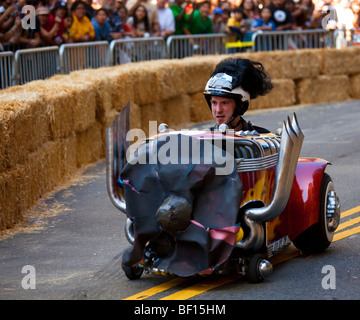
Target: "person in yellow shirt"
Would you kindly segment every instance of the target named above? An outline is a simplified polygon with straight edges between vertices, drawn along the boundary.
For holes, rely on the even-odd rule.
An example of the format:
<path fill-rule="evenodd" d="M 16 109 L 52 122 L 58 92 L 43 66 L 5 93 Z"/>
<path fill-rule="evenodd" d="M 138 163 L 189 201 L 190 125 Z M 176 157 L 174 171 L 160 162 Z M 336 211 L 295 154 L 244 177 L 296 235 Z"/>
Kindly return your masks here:
<path fill-rule="evenodd" d="M 233 15 L 234 16 L 229 18 L 227 23 L 226 32 L 229 36 L 228 42 L 235 42 L 238 40 L 242 41 L 243 35 L 246 31 L 244 14 L 241 8 L 239 8 L 239 7 L 234 9 Z"/>
<path fill-rule="evenodd" d="M 91 41 L 95 39 L 95 33 L 94 28 L 89 19 L 86 15 L 86 4 L 82 0 L 78 0 L 73 3 L 71 7 L 71 11 L 73 15 L 73 22 L 70 31 L 72 33 L 74 42 L 86 42 Z"/>

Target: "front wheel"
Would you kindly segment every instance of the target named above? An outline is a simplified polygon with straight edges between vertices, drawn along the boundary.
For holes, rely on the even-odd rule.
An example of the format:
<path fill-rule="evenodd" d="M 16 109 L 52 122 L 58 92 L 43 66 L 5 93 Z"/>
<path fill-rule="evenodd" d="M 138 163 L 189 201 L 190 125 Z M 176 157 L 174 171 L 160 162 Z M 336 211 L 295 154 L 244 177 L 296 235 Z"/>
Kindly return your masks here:
<path fill-rule="evenodd" d="M 249 258 L 248 271 L 248 278 L 250 283 L 259 283 L 263 281 L 265 279 L 264 278 L 261 274 L 260 269 L 260 265 L 263 260 L 264 260 L 264 256 L 261 254 L 254 254 Z"/>
<path fill-rule="evenodd" d="M 310 227 L 295 239 L 293 241 L 295 247 L 307 253 L 321 252 L 328 248 L 333 238 L 335 229 L 337 228 L 340 218 L 340 201 L 336 195 L 333 182 L 328 174 L 324 173 L 321 185 L 320 192 L 319 221 Z"/>
<path fill-rule="evenodd" d="M 143 266 L 139 265 L 137 265 L 134 267 L 130 267 L 123 265 L 122 266 L 123 270 L 126 276 L 129 280 L 136 280 L 140 278 L 142 274 L 144 269 Z"/>

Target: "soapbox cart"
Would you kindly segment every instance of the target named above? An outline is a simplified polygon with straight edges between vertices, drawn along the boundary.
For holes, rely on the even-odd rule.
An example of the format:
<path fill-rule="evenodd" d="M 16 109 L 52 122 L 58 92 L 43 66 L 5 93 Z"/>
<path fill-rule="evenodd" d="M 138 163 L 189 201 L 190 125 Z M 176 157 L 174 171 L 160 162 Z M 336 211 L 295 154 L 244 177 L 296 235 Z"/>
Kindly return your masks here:
<path fill-rule="evenodd" d="M 292 244 L 303 252 L 317 252 L 325 250 L 330 244 L 340 219 L 340 203 L 330 176 L 325 171 L 328 161 L 318 158 L 299 158 L 304 137 L 295 114 L 292 119 L 288 118 L 276 134 L 260 134 L 256 131 L 238 132 L 227 130 L 226 126 L 215 131 L 191 130 L 172 131 L 163 123 L 152 137 L 141 139 L 139 134 L 136 146 L 130 146 L 129 108 L 127 103 L 106 133 L 106 148 L 107 185 L 109 196 L 114 206 L 126 215 L 125 233 L 130 245 L 123 255 L 122 267 L 127 277 L 132 280 L 140 278 L 143 272 L 165 273 L 184 277 L 196 275 L 239 273 L 247 276 L 250 282 L 260 282 L 273 271 L 269 259 Z"/>

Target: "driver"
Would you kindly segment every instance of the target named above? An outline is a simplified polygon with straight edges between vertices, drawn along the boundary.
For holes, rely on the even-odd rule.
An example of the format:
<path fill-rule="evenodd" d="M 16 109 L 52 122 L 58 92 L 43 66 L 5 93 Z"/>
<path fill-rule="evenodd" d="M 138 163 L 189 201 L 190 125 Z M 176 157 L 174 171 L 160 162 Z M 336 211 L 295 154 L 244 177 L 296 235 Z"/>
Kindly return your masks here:
<path fill-rule="evenodd" d="M 250 123 L 245 121 L 241 116 L 248 110 L 250 99 L 254 99 L 260 95 L 264 95 L 271 91 L 273 87 L 269 75 L 266 73 L 262 64 L 258 62 L 254 62 L 248 59 L 236 58 L 227 58 L 218 64 L 207 83 L 205 88 L 204 95 L 216 123 L 210 130 L 218 129 L 220 124 L 225 124 L 231 129 L 238 131 L 255 130 L 259 133 L 270 133 L 267 129 L 255 126 Z"/>

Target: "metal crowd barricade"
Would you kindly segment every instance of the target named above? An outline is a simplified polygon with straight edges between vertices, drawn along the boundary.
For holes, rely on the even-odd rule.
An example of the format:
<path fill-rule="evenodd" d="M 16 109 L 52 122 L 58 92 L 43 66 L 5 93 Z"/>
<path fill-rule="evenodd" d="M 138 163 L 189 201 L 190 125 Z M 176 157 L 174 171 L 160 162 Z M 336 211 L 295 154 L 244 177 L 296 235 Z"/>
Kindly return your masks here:
<path fill-rule="evenodd" d="M 59 49 L 60 61 L 61 69 L 61 73 L 67 74 L 73 71 L 86 69 L 89 68 L 97 68 L 105 66 L 109 66 L 109 42 L 105 41 L 97 41 L 95 42 L 74 43 L 70 44 L 62 44 Z"/>
<path fill-rule="evenodd" d="M 5 89 L 6 87 L 13 86 L 14 84 L 15 72 L 14 68 L 15 60 L 14 53 L 10 51 L 6 51 L 4 52 L 0 52 L 0 89 Z"/>
<path fill-rule="evenodd" d="M 333 34 L 331 30 L 319 29 L 310 29 L 308 30 L 300 30 L 278 31 L 259 31 L 255 32 L 252 36 L 252 40 L 254 43 L 253 51 L 261 51 L 284 50 L 292 50 L 314 48 L 323 48 L 334 47 L 334 41 Z"/>
<path fill-rule="evenodd" d="M 168 58 L 173 59 L 183 58 L 195 55 L 204 55 L 225 54 L 225 44 L 227 40 L 227 35 L 222 33 L 217 34 L 208 34 L 186 35 L 177 35 L 168 37 L 166 44 Z"/>
<path fill-rule="evenodd" d="M 57 46 L 53 46 L 49 47 L 44 47 L 40 48 L 28 49 L 17 50 L 15 53 L 15 84 L 23 84 L 30 81 L 48 78 L 58 73 L 59 69 L 59 52 Z"/>
<path fill-rule="evenodd" d="M 150 37 L 146 38 L 134 38 L 113 40 L 110 44 L 110 64 L 112 65 L 123 64 L 133 62 L 163 59 L 165 58 L 165 43 L 163 37 Z"/>

